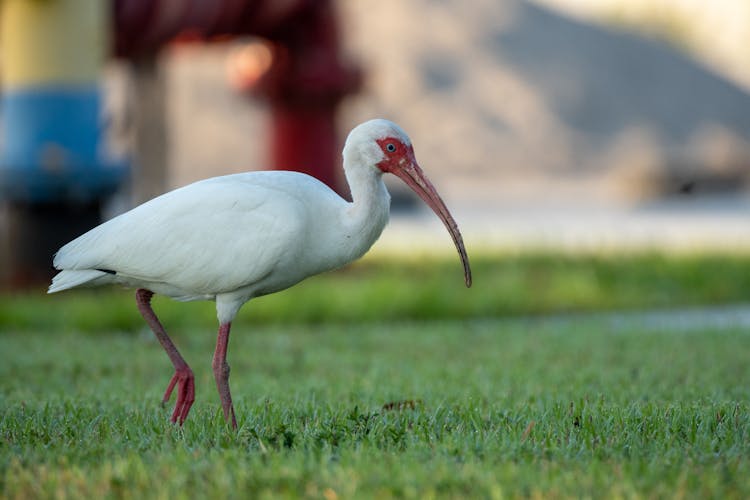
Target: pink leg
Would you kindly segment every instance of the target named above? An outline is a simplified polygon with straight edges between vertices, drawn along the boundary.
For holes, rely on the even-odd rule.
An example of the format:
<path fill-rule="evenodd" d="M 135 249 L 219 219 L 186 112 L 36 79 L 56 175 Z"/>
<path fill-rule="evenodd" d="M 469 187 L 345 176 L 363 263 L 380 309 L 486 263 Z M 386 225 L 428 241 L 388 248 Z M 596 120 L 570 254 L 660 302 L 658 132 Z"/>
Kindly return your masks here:
<path fill-rule="evenodd" d="M 229 322 L 220 325 L 218 332 L 216 348 L 213 359 L 212 366 L 223 409 L 225 419 L 228 423 L 231 417 L 232 428 L 236 429 L 237 425 L 234 408 L 233 407 L 229 385 L 229 379 L 230 367 L 226 360 L 229 335 L 231 323 Z"/>
<path fill-rule="evenodd" d="M 195 400 L 195 386 L 193 372 L 182 357 L 159 321 L 150 304 L 154 292 L 144 289 L 137 289 L 136 294 L 136 299 L 139 311 L 151 328 L 172 362 L 175 369 L 175 373 L 167 386 L 163 399 L 163 404 L 168 401 L 175 386 L 178 386 L 176 405 L 171 418 L 171 422 L 178 422 L 182 426 Z"/>

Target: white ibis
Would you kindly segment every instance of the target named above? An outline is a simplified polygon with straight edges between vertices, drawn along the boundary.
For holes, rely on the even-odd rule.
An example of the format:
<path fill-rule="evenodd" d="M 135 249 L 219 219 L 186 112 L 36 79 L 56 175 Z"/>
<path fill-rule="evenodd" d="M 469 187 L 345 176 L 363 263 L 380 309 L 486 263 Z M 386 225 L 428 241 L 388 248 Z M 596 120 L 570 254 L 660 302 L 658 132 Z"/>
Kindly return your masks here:
<path fill-rule="evenodd" d="M 312 275 L 338 268 L 362 256 L 379 237 L 389 217 L 390 198 L 382 179 L 382 173 L 392 173 L 404 180 L 440 217 L 453 238 L 463 264 L 466 287 L 471 286 L 471 271 L 462 238 L 454 219 L 416 161 L 410 140 L 402 129 L 388 120 L 374 119 L 352 129 L 343 148 L 344 169 L 353 201 L 346 201 L 321 182 L 305 174 L 285 171 L 252 172 L 211 178 L 166 193 L 104 223 L 63 246 L 54 257 L 54 267 L 60 271 L 53 279 L 49 294 L 74 287 L 118 284 L 135 288 L 138 309 L 166 351 L 176 370 L 162 399 L 166 403 L 177 385 L 177 399 L 171 420 L 183 424 L 195 399 L 194 374 L 166 333 L 149 303 L 156 292 L 180 301 L 215 300 L 219 326 L 212 366 L 226 421 L 237 427 L 228 381 L 227 347 L 231 324 L 241 306 L 250 299 L 283 290 Z"/>

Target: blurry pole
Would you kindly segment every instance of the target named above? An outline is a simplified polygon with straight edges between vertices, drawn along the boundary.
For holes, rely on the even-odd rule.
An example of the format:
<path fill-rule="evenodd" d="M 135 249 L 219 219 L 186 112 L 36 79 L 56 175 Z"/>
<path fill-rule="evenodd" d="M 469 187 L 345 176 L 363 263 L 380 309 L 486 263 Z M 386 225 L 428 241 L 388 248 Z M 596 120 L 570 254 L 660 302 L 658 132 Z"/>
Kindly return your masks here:
<path fill-rule="evenodd" d="M 155 51 L 151 54 L 139 56 L 131 61 L 130 68 L 131 91 L 129 101 L 132 109 L 134 136 L 133 143 L 132 202 L 137 205 L 163 193 L 168 189 L 168 163 L 169 139 L 167 131 L 167 118 L 165 82 L 164 74 L 159 61 L 159 52 Z"/>

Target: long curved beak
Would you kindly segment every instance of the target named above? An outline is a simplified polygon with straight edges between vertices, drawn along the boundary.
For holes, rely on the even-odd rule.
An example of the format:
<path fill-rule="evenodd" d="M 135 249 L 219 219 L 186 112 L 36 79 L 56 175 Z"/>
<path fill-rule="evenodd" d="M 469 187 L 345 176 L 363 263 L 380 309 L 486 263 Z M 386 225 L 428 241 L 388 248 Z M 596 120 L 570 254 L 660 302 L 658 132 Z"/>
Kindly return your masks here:
<path fill-rule="evenodd" d="M 417 163 L 412 154 L 412 159 L 403 162 L 398 168 L 391 169 L 391 172 L 405 182 L 435 213 L 442 221 L 449 232 L 457 249 L 463 265 L 466 286 L 471 288 L 472 280 L 470 265 L 461 234 L 455 221 L 434 187 Z"/>

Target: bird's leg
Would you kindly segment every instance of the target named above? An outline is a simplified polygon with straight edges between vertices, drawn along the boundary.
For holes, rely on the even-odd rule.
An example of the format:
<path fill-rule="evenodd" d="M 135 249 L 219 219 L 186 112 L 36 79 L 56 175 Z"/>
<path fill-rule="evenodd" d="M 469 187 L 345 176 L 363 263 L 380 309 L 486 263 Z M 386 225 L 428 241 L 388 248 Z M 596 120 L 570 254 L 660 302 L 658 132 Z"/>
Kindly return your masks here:
<path fill-rule="evenodd" d="M 163 403 L 167 403 L 176 384 L 178 387 L 176 404 L 171 418 L 171 422 L 179 422 L 182 426 L 195 400 L 195 386 L 193 372 L 178 351 L 158 319 L 150 304 L 153 292 L 146 289 L 137 289 L 136 296 L 138 310 L 151 328 L 172 362 L 175 369 L 175 373 L 170 381 L 163 398 Z"/>
<path fill-rule="evenodd" d="M 221 324 L 218 331 L 216 348 L 213 358 L 212 366 L 223 409 L 225 419 L 228 423 L 231 417 L 232 428 L 236 429 L 237 425 L 234 408 L 233 407 L 229 385 L 229 381 L 230 367 L 226 360 L 227 351 L 231 322 Z"/>

